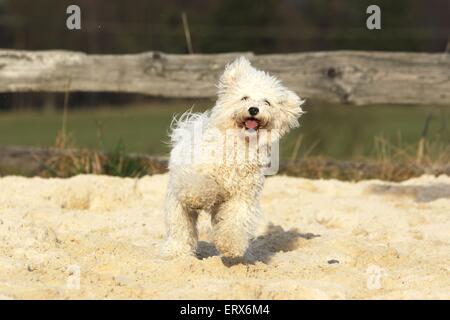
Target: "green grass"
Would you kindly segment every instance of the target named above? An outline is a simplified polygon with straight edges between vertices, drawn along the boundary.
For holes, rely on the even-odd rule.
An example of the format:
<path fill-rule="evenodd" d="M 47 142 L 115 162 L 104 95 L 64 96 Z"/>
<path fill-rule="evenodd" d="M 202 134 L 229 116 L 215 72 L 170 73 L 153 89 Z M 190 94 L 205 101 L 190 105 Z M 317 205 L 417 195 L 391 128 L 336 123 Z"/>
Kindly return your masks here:
<path fill-rule="evenodd" d="M 321 156 L 338 159 L 352 159 L 375 156 L 376 152 L 374 142 L 377 137 L 381 137 L 394 144 L 406 147 L 417 145 L 421 135 L 428 114 L 433 114 L 426 138 L 437 139 L 444 144 L 450 145 L 450 108 L 431 106 L 386 106 L 382 105 L 366 106 L 354 106 L 332 105 L 316 102 L 308 102 L 305 108 L 308 113 L 301 118 L 301 127 L 293 131 L 281 143 L 282 158 L 291 158 L 297 139 L 302 135 L 298 157 L 311 156 Z M 146 106 L 134 106 L 118 108 L 99 108 L 88 110 L 69 110 L 68 121 L 68 131 L 71 135 L 73 144 L 78 147 L 86 147 L 103 151 L 114 151 L 119 144 L 123 144 L 127 152 L 133 152 L 159 155 L 168 153 L 167 132 L 173 114 L 182 112 L 191 107 L 189 103 L 178 101 L 157 104 L 153 103 Z M 56 136 L 61 127 L 62 112 L 45 112 L 17 111 L 0 113 L 0 145 L 39 146 L 54 146 Z M 210 101 L 201 101 L 196 103 L 193 111 L 202 111 L 209 107 Z"/>
<path fill-rule="evenodd" d="M 450 108 L 431 106 L 396 106 L 392 105 L 352 106 L 317 104 L 312 103 L 305 108 L 308 112 L 301 120 L 301 128 L 294 130 L 282 143 L 282 152 L 286 157 L 294 144 L 295 137 L 302 133 L 304 137 L 303 155 L 307 150 L 312 150 L 308 155 L 318 155 L 338 159 L 351 159 L 367 157 L 373 157 L 378 154 L 375 145 L 375 140 L 380 137 L 401 148 L 411 147 L 417 144 L 421 136 L 428 115 L 432 114 L 427 135 L 427 139 L 450 145 Z"/>

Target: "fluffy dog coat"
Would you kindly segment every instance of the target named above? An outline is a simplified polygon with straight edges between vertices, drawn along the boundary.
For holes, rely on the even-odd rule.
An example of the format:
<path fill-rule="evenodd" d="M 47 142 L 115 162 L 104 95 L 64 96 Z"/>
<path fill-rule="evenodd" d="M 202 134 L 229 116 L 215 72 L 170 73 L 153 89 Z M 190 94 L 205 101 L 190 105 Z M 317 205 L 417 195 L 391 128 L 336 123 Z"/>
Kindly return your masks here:
<path fill-rule="evenodd" d="M 167 238 L 162 250 L 163 255 L 172 256 L 195 254 L 197 243 L 197 219 L 200 209 L 210 213 L 215 245 L 223 256 L 233 258 L 246 256 L 248 245 L 253 235 L 260 212 L 259 200 L 265 178 L 263 166 L 267 161 L 267 156 L 260 156 L 260 138 L 264 130 L 272 143 L 277 140 L 291 129 L 299 126 L 298 119 L 302 113 L 301 105 L 303 101 L 294 93 L 283 86 L 279 80 L 265 72 L 255 69 L 246 58 L 240 57 L 226 67 L 218 86 L 219 90 L 217 102 L 211 110 L 202 114 L 185 113 L 180 119 L 174 119 L 171 136 L 172 148 L 169 164 L 170 175 L 165 206 Z M 257 138 L 256 148 L 249 147 L 249 139 Z"/>

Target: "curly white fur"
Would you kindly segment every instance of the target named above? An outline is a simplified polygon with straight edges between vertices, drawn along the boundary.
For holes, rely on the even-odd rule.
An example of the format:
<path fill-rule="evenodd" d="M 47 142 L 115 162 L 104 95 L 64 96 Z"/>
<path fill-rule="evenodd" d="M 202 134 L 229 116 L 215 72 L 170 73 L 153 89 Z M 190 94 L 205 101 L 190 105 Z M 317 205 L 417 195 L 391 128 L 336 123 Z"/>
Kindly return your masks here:
<path fill-rule="evenodd" d="M 279 80 L 265 72 L 255 69 L 246 58 L 240 57 L 227 66 L 220 79 L 218 99 L 212 110 L 201 114 L 195 114 L 189 111 L 172 122 L 171 129 L 172 148 L 169 165 L 170 176 L 166 199 L 165 209 L 167 229 L 167 238 L 161 253 L 167 256 L 195 254 L 197 242 L 197 218 L 200 210 L 210 212 L 215 246 L 226 257 L 241 257 L 245 255 L 260 214 L 259 199 L 264 183 L 263 157 L 259 156 L 259 148 L 250 147 L 250 139 L 256 139 L 258 147 L 263 131 L 267 132 L 271 142 L 276 141 L 291 129 L 299 126 L 298 119 L 303 112 L 301 108 L 303 101 L 294 93 L 283 86 Z M 251 118 L 258 122 L 258 126 L 254 131 L 248 129 L 246 121 Z M 258 108 L 258 114 L 252 117 L 248 112 L 251 107 Z"/>

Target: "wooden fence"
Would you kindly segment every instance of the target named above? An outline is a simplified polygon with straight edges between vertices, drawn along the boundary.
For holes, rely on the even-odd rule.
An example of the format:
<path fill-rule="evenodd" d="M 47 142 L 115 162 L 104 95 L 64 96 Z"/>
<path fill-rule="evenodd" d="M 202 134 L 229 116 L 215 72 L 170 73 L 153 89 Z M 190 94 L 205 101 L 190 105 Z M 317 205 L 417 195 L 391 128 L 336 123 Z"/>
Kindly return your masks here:
<path fill-rule="evenodd" d="M 226 64 L 239 55 L 246 55 L 255 66 L 277 75 L 288 86 L 304 98 L 316 98 L 327 101 L 361 105 L 374 103 L 401 104 L 450 104 L 450 54 L 440 53 L 369 52 L 361 51 L 347 51 L 260 55 L 249 53 L 204 54 L 181 55 L 153 52 L 119 55 L 92 55 L 78 52 L 58 51 L 32 51 L 0 50 L 0 92 L 48 91 L 53 92 L 78 91 L 97 91 L 138 93 L 164 97 L 213 97 L 216 93 L 216 84 L 219 76 Z"/>

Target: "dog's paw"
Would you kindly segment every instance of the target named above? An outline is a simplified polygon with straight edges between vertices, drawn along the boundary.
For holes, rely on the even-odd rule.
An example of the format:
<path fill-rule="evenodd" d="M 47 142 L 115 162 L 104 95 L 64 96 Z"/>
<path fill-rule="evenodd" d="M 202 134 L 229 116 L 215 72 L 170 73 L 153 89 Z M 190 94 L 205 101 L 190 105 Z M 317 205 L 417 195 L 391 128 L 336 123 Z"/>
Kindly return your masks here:
<path fill-rule="evenodd" d="M 239 264 L 243 264 L 247 265 L 250 264 L 254 264 L 257 260 L 253 254 L 251 252 L 247 251 L 244 255 L 240 256 L 235 256 L 231 257 L 231 256 L 222 255 L 222 262 L 227 266 L 231 266 Z"/>
<path fill-rule="evenodd" d="M 223 257 L 230 258 L 235 259 L 233 258 L 238 258 L 242 257 L 246 254 L 248 246 L 248 242 L 246 240 L 237 238 L 223 237 L 220 238 L 216 237 L 215 242 L 216 247 Z"/>
<path fill-rule="evenodd" d="M 178 257 L 187 257 L 191 256 L 194 257 L 196 256 L 195 251 L 195 249 L 188 246 L 179 244 L 173 241 L 166 241 L 163 245 L 160 251 L 160 256 L 165 259 L 170 259 Z"/>

